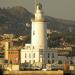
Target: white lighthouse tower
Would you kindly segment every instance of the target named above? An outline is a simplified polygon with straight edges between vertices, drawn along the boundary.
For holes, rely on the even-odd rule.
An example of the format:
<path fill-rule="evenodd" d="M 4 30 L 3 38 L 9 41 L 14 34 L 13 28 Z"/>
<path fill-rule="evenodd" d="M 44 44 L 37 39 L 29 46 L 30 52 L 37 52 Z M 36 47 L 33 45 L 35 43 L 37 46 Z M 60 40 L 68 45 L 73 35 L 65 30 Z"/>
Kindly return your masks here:
<path fill-rule="evenodd" d="M 32 46 L 36 49 L 47 49 L 47 42 L 46 35 L 47 37 L 46 33 L 46 29 L 47 23 L 44 18 L 43 13 L 42 6 L 39 2 L 36 6 L 35 18 L 33 19 L 32 20 L 32 25 L 31 38 L 31 42 Z"/>

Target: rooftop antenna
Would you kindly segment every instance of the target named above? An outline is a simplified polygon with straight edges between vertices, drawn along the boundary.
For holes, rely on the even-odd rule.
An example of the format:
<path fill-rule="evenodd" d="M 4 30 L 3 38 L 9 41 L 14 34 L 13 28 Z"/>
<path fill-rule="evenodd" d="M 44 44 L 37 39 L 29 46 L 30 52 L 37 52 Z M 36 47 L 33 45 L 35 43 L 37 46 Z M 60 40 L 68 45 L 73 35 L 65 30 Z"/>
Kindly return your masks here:
<path fill-rule="evenodd" d="M 34 3 L 35 11 L 36 9 L 36 5 L 41 1 L 37 0 L 33 0 L 35 1 Z"/>
<path fill-rule="evenodd" d="M 36 10 L 36 5 L 40 3 L 42 3 L 44 9 L 45 7 L 45 0 L 34 0 L 34 5 L 35 9 L 33 10 Z"/>

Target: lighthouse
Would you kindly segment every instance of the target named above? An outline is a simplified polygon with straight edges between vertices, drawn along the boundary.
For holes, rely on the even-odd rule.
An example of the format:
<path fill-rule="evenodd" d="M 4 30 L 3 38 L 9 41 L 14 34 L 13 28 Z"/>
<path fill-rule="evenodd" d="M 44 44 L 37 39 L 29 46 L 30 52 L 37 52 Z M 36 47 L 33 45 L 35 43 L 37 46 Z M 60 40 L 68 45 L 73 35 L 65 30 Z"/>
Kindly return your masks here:
<path fill-rule="evenodd" d="M 54 52 L 55 53 L 57 53 L 53 50 L 48 49 L 47 44 L 47 35 L 46 31 L 47 25 L 48 22 L 45 20 L 44 13 L 42 8 L 42 4 L 41 3 L 37 3 L 35 11 L 34 17 L 35 18 L 31 19 L 31 24 L 32 22 L 31 27 L 31 43 L 29 44 L 25 44 L 24 48 L 22 48 L 20 52 L 21 53 L 20 57 L 21 55 L 20 59 L 21 57 L 21 63 L 26 63 L 26 62 L 32 65 L 33 66 L 42 66 L 48 64 L 49 64 L 53 61 L 54 62 L 55 62 L 54 57 L 52 61 L 52 54 L 55 58 Z"/>
<path fill-rule="evenodd" d="M 32 25 L 31 38 L 31 43 L 35 50 L 36 49 L 47 49 L 47 38 L 46 40 L 47 36 L 46 31 L 47 23 L 44 17 L 43 9 L 42 8 L 42 4 L 38 3 L 36 6 L 35 15 L 34 19 L 30 20 L 32 21 Z"/>

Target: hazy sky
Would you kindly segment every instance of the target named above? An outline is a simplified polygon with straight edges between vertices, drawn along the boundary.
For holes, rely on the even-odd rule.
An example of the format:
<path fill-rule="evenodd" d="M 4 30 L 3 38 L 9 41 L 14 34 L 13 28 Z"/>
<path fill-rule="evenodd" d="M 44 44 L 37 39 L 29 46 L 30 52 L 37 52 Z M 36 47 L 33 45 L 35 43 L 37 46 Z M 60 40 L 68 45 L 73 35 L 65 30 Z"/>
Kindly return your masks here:
<path fill-rule="evenodd" d="M 75 20 L 75 0 L 40 0 L 42 3 L 44 8 L 43 8 L 46 15 L 52 16 L 53 17 L 60 18 L 64 19 Z M 36 0 L 0 0 L 0 7 L 7 7 L 18 6 L 22 6 L 29 10 L 31 12 L 35 11 L 34 10 L 34 1 Z"/>

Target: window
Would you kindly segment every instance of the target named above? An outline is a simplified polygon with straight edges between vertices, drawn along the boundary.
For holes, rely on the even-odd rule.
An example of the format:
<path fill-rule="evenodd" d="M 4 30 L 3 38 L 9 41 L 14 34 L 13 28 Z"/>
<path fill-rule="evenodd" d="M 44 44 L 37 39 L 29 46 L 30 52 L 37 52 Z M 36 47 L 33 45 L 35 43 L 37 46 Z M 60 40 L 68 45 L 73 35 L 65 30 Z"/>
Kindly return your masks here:
<path fill-rule="evenodd" d="M 35 31 L 33 31 L 33 35 L 35 35 Z"/>
<path fill-rule="evenodd" d="M 27 55 L 25 52 L 25 57 L 26 59 Z"/>
<path fill-rule="evenodd" d="M 33 58 L 35 58 L 35 53 L 33 53 Z"/>
<path fill-rule="evenodd" d="M 48 52 L 48 58 L 50 58 L 50 54 Z"/>
<path fill-rule="evenodd" d="M 33 63 L 35 63 L 35 60 L 33 60 Z"/>
<path fill-rule="evenodd" d="M 0 58 L 4 58 L 4 53 L 0 53 Z"/>
<path fill-rule="evenodd" d="M 48 64 L 50 64 L 50 60 L 48 60 Z"/>
<path fill-rule="evenodd" d="M 25 62 L 26 64 L 26 59 Z"/>
<path fill-rule="evenodd" d="M 29 60 L 29 63 L 31 63 L 31 60 Z"/>
<path fill-rule="evenodd" d="M 58 64 L 62 64 L 62 61 L 60 60 L 59 59 Z"/>
<path fill-rule="evenodd" d="M 54 63 L 54 60 L 52 60 L 52 63 Z"/>
<path fill-rule="evenodd" d="M 54 58 L 54 53 L 52 53 L 52 58 Z"/>
<path fill-rule="evenodd" d="M 34 50 L 34 45 L 33 48 Z"/>
<path fill-rule="evenodd" d="M 27 46 L 27 49 L 31 47 L 29 46 Z"/>
<path fill-rule="evenodd" d="M 71 59 L 70 64 L 73 64 L 73 61 Z"/>
<path fill-rule="evenodd" d="M 40 58 L 39 61 L 40 63 Z"/>
<path fill-rule="evenodd" d="M 31 58 L 31 54 L 29 52 L 29 58 Z"/>

